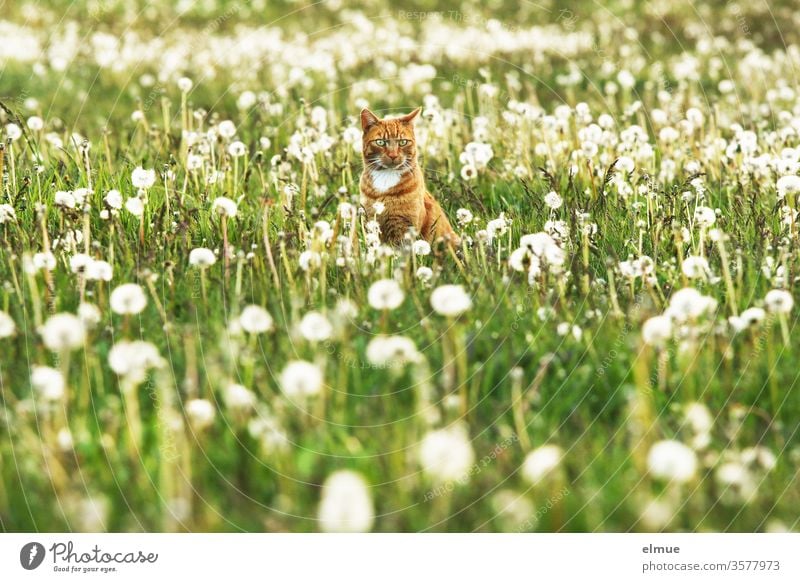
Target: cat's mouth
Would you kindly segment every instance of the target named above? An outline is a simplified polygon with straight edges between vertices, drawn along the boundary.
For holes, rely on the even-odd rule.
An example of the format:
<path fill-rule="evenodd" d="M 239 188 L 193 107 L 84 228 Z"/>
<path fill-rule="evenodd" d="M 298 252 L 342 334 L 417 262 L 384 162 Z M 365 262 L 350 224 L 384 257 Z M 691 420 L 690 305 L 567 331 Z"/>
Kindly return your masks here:
<path fill-rule="evenodd" d="M 408 168 L 408 166 L 405 160 L 397 160 L 399 161 L 389 162 L 383 161 L 379 162 L 380 169 L 395 170 L 404 170 Z"/>
<path fill-rule="evenodd" d="M 413 161 L 407 158 L 393 160 L 380 157 L 375 157 L 367 160 L 368 167 L 372 170 L 389 171 L 404 172 L 411 169 Z"/>

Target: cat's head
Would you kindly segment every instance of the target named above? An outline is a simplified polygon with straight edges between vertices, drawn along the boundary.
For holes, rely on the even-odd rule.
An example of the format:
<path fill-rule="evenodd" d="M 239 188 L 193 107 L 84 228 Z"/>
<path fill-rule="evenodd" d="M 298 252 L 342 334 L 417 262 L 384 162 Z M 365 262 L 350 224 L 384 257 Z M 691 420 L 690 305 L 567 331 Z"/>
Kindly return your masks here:
<path fill-rule="evenodd" d="M 377 170 L 386 169 L 407 170 L 412 168 L 416 163 L 416 147 L 414 131 L 414 120 L 420 112 L 419 108 L 402 117 L 390 119 L 381 119 L 365 107 L 361 112 L 361 120 L 363 133 L 362 140 L 362 152 L 365 164 L 370 169 Z"/>

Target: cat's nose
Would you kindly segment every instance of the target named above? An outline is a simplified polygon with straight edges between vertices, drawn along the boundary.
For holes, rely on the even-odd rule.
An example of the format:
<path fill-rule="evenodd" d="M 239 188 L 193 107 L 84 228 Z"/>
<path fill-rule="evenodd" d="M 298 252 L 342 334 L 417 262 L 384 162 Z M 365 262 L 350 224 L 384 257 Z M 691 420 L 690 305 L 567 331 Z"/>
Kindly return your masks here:
<path fill-rule="evenodd" d="M 387 151 L 387 155 L 391 160 L 395 160 L 398 157 L 399 153 L 400 152 Z"/>

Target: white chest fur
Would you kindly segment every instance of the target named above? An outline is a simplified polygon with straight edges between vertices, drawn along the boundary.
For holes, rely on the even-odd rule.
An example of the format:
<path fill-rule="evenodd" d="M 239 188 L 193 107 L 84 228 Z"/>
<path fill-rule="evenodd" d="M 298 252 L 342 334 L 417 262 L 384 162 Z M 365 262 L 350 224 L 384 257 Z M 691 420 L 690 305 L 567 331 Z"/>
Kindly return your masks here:
<path fill-rule="evenodd" d="M 371 171 L 371 179 L 373 188 L 380 192 L 385 192 L 398 184 L 402 176 L 402 172 L 397 170 L 389 169 L 380 169 Z"/>

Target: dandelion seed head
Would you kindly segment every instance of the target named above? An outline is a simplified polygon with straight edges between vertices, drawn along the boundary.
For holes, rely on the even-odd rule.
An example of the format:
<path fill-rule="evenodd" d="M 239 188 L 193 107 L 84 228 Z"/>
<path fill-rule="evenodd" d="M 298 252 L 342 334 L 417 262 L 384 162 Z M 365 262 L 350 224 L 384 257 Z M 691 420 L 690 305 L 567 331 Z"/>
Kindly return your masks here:
<path fill-rule="evenodd" d="M 544 200 L 545 204 L 552 210 L 556 210 L 562 206 L 563 200 L 559 194 L 551 190 L 549 193 L 545 195 Z"/>
<path fill-rule="evenodd" d="M 794 175 L 786 175 L 779 178 L 776 185 L 779 199 L 780 201 L 790 194 L 797 194 L 800 190 L 800 176 Z"/>
<path fill-rule="evenodd" d="M 44 127 L 44 122 L 41 117 L 36 116 L 32 116 L 27 119 L 26 124 L 31 131 L 37 132 L 41 131 Z"/>
<path fill-rule="evenodd" d="M 22 135 L 22 131 L 20 127 L 14 123 L 8 123 L 5 127 L 5 133 L 6 137 L 12 141 L 12 142 L 18 140 Z"/>
<path fill-rule="evenodd" d="M 786 314 L 790 313 L 793 307 L 794 301 L 792 295 L 788 291 L 781 289 L 773 289 L 766 294 L 764 301 L 765 306 L 767 310 L 773 313 Z"/>
<path fill-rule="evenodd" d="M 189 423 L 193 430 L 198 431 L 202 431 L 210 427 L 213 423 L 216 416 L 216 409 L 212 403 L 206 399 L 193 399 L 186 402 L 185 408 Z"/>
<path fill-rule="evenodd" d="M 116 287 L 112 292 L 110 298 L 110 304 L 112 311 L 120 315 L 135 315 L 141 313 L 145 308 L 147 304 L 147 297 L 142 287 L 134 283 L 128 283 Z"/>
<path fill-rule="evenodd" d="M 403 302 L 405 295 L 398 282 L 392 279 L 384 279 L 374 282 L 370 287 L 368 293 L 368 303 L 373 309 L 382 310 L 393 310 L 399 307 Z"/>
<path fill-rule="evenodd" d="M 149 370 L 160 368 L 164 365 L 164 361 L 161 357 L 158 350 L 152 343 L 140 340 L 131 341 L 123 340 L 114 344 L 109 352 L 108 359 L 109 366 L 114 373 L 128 379 L 134 384 L 138 384 L 144 381 Z"/>
<path fill-rule="evenodd" d="M 474 217 L 471 211 L 465 208 L 459 208 L 456 212 L 456 218 L 459 225 L 464 226 L 472 222 Z"/>
<path fill-rule="evenodd" d="M 106 205 L 110 208 L 116 210 L 120 210 L 123 205 L 123 199 L 121 193 L 117 190 L 113 189 L 108 191 L 104 198 Z"/>
<path fill-rule="evenodd" d="M 706 206 L 698 206 L 694 212 L 694 218 L 697 224 L 701 227 L 707 228 L 712 226 L 716 221 L 716 214 L 714 210 Z"/>
<path fill-rule="evenodd" d="M 348 533 L 367 532 L 371 530 L 374 522 L 375 514 L 367 483 L 361 475 L 355 472 L 347 470 L 340 470 L 331 474 L 324 482 L 318 512 L 318 520 L 321 531 L 331 533 L 335 532 Z"/>
<path fill-rule="evenodd" d="M 237 100 L 237 106 L 239 110 L 244 111 L 248 110 L 254 106 L 257 103 L 258 99 L 257 95 L 252 91 L 248 90 L 244 90 L 239 96 Z"/>
<path fill-rule="evenodd" d="M 87 329 L 92 329 L 102 320 L 102 316 L 98 307 L 93 304 L 84 302 L 79 305 L 78 310 L 78 317 Z"/>
<path fill-rule="evenodd" d="M 296 360 L 288 363 L 284 368 L 280 376 L 280 386 L 283 393 L 291 399 L 301 399 L 317 395 L 323 389 L 323 374 L 319 367 L 309 362 L 301 360 Z"/>
<path fill-rule="evenodd" d="M 141 217 L 144 213 L 144 204 L 142 200 L 138 197 L 130 197 L 125 203 L 125 209 L 131 214 L 136 217 Z"/>
<path fill-rule="evenodd" d="M 471 181 L 477 178 L 478 173 L 477 169 L 474 165 L 470 164 L 466 164 L 461 167 L 460 174 L 461 178 L 466 181 Z"/>
<path fill-rule="evenodd" d="M 52 316 L 46 320 L 40 331 L 44 345 L 53 352 L 61 352 L 74 350 L 83 346 L 85 339 L 85 329 L 81 320 L 75 315 L 68 313 L 59 313 Z"/>
<path fill-rule="evenodd" d="M 73 192 L 69 191 L 57 191 L 54 196 L 54 201 L 55 205 L 60 206 L 64 208 L 72 209 L 76 207 L 77 203 Z"/>
<path fill-rule="evenodd" d="M 250 390 L 240 384 L 233 383 L 227 385 L 224 391 L 224 401 L 227 408 L 232 410 L 241 411 L 248 411 L 254 408 L 257 401 L 255 394 Z"/>
<path fill-rule="evenodd" d="M 777 459 L 774 453 L 768 448 L 761 446 L 755 446 L 743 449 L 740 456 L 741 461 L 752 470 L 768 472 L 772 471 L 777 466 Z"/>
<path fill-rule="evenodd" d="M 712 313 L 716 310 L 717 304 L 716 300 L 702 294 L 694 288 L 684 288 L 673 293 L 668 308 L 664 314 L 679 322 L 685 322 L 691 319 L 696 319 L 708 313 Z"/>
<path fill-rule="evenodd" d="M 67 428 L 63 428 L 58 431 L 56 438 L 56 442 L 59 449 L 63 452 L 68 452 L 73 450 L 73 439 L 71 431 Z"/>
<path fill-rule="evenodd" d="M 434 274 L 432 268 L 425 266 L 421 266 L 416 270 L 415 275 L 418 280 L 424 283 L 429 283 L 432 279 Z"/>
<path fill-rule="evenodd" d="M 322 257 L 320 253 L 315 251 L 307 250 L 302 252 L 298 258 L 298 264 L 303 271 L 310 271 L 321 266 L 322 262 Z"/>
<path fill-rule="evenodd" d="M 301 334 L 307 341 L 316 342 L 324 341 L 332 337 L 333 333 L 333 327 L 329 320 L 322 314 L 318 312 L 310 312 L 304 315 L 299 325 L 299 330 Z"/>
<path fill-rule="evenodd" d="M 140 166 L 136 168 L 132 171 L 131 178 L 132 185 L 136 188 L 145 190 L 150 188 L 155 184 L 156 178 L 156 174 L 154 170 L 150 169 L 145 169 Z"/>
<path fill-rule="evenodd" d="M 688 424 L 695 433 L 706 433 L 710 432 L 713 426 L 713 419 L 708 409 L 703 403 L 693 402 L 687 405 L 685 409 L 685 417 Z"/>
<path fill-rule="evenodd" d="M 43 398 L 48 401 L 60 401 L 65 395 L 66 384 L 63 376 L 60 371 L 48 366 L 33 366 L 31 372 L 31 384 L 35 391 Z"/>
<path fill-rule="evenodd" d="M 187 77 L 182 77 L 177 80 L 177 85 L 179 89 L 182 93 L 186 93 L 190 92 L 193 87 L 193 83 L 191 79 Z"/>
<path fill-rule="evenodd" d="M 697 256 L 690 256 L 685 258 L 682 265 L 682 271 L 688 278 L 693 279 L 707 278 L 710 273 L 709 263 L 705 257 Z"/>
<path fill-rule="evenodd" d="M 242 311 L 238 318 L 238 321 L 241 327 L 245 332 L 253 334 L 259 334 L 268 332 L 272 330 L 274 326 L 273 318 L 266 309 L 258 305 L 247 305 Z"/>
<path fill-rule="evenodd" d="M 216 263 L 217 259 L 215 253 L 207 248 L 199 247 L 192 250 L 189 255 L 189 263 L 191 266 L 203 269 L 212 266 Z"/>
<path fill-rule="evenodd" d="M 233 141 L 228 147 L 228 152 L 232 157 L 237 158 L 244 157 L 247 153 L 247 148 L 245 144 L 240 141 Z"/>
<path fill-rule="evenodd" d="M 524 479 L 533 485 L 536 485 L 550 476 L 553 472 L 561 463 L 563 455 L 561 448 L 555 445 L 550 444 L 539 447 L 530 452 L 526 457 L 521 468 L 521 473 Z"/>
<path fill-rule="evenodd" d="M 681 442 L 673 440 L 663 440 L 654 444 L 648 452 L 647 461 L 648 470 L 654 478 L 670 482 L 684 483 L 693 479 L 697 471 L 698 463 L 695 452 Z"/>
<path fill-rule="evenodd" d="M 382 367 L 400 366 L 419 361 L 421 356 L 417 350 L 416 346 L 412 340 L 404 336 L 376 336 L 371 340 L 367 346 L 366 355 L 369 362 L 375 366 Z"/>
<path fill-rule="evenodd" d="M 217 127 L 218 134 L 225 139 L 229 139 L 233 138 L 236 134 L 237 130 L 235 124 L 229 120 L 221 121 Z"/>
<path fill-rule="evenodd" d="M 412 245 L 412 251 L 418 256 L 428 256 L 431 252 L 431 246 L 427 241 L 423 240 L 416 240 Z"/>
<path fill-rule="evenodd" d="M 16 213 L 13 207 L 9 204 L 0 204 L 0 224 L 12 222 L 16 220 Z"/>
<path fill-rule="evenodd" d="M 652 531 L 659 531 L 669 525 L 676 513 L 675 509 L 671 503 L 663 498 L 657 499 L 650 499 L 643 508 L 640 515 L 640 519 L 643 525 L 648 529 Z"/>
<path fill-rule="evenodd" d="M 13 319 L 9 314 L 3 311 L 0 311 L 0 339 L 10 338 L 16 335 L 16 325 Z"/>
<path fill-rule="evenodd" d="M 235 217 L 237 213 L 238 207 L 237 203 L 228 197 L 221 196 L 215 199 L 212 204 L 212 211 L 221 216 L 231 217 Z"/>
<path fill-rule="evenodd" d="M 463 425 L 458 424 L 447 428 L 432 431 L 425 434 L 421 442 L 419 452 L 420 463 L 424 472 L 435 482 L 461 481 L 465 479 L 475 460 L 475 454 L 466 429 Z"/>
<path fill-rule="evenodd" d="M 430 300 L 432 308 L 439 314 L 448 317 L 456 317 L 463 314 L 471 308 L 472 304 L 472 300 L 461 285 L 443 285 L 438 287 L 432 292 Z"/>

